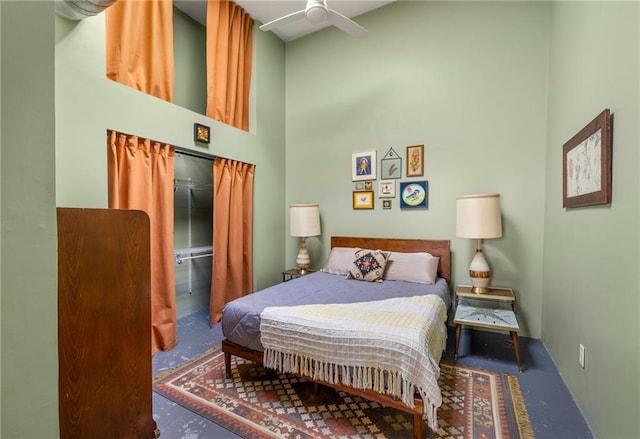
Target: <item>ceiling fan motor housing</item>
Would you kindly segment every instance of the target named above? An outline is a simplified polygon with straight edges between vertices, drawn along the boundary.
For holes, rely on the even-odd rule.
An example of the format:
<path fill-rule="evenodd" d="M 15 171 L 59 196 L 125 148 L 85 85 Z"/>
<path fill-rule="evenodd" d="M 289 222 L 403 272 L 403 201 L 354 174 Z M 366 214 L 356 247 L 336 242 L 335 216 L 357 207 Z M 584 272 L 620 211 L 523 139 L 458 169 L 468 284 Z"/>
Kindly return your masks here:
<path fill-rule="evenodd" d="M 305 13 L 308 20 L 313 23 L 320 23 L 326 21 L 328 17 L 327 5 L 325 0 L 309 0 L 305 9 Z"/>

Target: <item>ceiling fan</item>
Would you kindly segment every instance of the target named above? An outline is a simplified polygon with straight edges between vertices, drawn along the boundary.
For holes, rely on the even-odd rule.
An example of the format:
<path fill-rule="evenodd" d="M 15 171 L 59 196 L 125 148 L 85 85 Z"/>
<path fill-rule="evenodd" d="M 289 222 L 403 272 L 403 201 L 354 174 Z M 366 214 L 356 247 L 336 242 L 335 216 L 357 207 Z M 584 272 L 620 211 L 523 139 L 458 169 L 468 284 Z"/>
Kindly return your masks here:
<path fill-rule="evenodd" d="M 287 24 L 305 18 L 311 23 L 316 24 L 327 22 L 348 34 L 355 37 L 362 37 L 367 34 L 367 30 L 349 18 L 334 10 L 328 8 L 326 0 L 307 0 L 305 9 L 292 13 L 271 21 L 260 26 L 260 30 L 268 31 L 279 26 Z"/>

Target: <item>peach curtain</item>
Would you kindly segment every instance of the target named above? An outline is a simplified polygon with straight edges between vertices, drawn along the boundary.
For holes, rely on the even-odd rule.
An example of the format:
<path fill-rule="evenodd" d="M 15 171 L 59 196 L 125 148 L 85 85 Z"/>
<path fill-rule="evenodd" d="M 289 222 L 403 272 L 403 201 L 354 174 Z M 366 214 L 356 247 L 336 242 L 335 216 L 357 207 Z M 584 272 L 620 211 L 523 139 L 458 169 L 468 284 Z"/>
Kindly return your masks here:
<path fill-rule="evenodd" d="M 210 302 L 210 326 L 219 321 L 222 315 L 222 309 L 227 302 L 253 292 L 252 236 L 253 188 L 255 165 L 222 158 L 216 158 L 213 165 L 214 179 L 214 206 L 213 231 L 214 255 L 212 267 L 212 278 Z"/>
<path fill-rule="evenodd" d="M 173 0 L 119 0 L 106 10 L 106 52 L 107 56 L 106 65 L 108 78 L 138 90 L 165 100 L 172 103 L 175 73 L 173 43 Z"/>
<path fill-rule="evenodd" d="M 169 145 L 125 134 L 109 131 L 107 135 L 108 159 L 108 208 L 141 210 L 147 213 L 150 219 L 151 235 L 151 290 L 152 354 L 160 350 L 171 350 L 177 342 L 175 280 L 173 252 L 173 206 L 174 148 Z"/>
<path fill-rule="evenodd" d="M 249 127 L 249 98 L 252 64 L 252 55 L 253 45 L 252 32 L 253 20 L 242 8 L 227 0 L 209 0 L 207 10 L 207 103 L 206 116 L 247 131 Z"/>

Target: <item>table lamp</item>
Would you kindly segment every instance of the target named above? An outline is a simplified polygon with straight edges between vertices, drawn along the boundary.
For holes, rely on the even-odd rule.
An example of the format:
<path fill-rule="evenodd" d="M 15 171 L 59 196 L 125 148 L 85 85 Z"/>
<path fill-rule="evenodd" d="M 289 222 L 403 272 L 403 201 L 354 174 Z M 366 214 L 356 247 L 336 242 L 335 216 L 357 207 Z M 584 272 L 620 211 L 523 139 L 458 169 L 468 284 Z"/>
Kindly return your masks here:
<path fill-rule="evenodd" d="M 296 260 L 296 262 L 301 274 L 305 274 L 310 265 L 310 258 L 306 246 L 306 238 L 320 235 L 321 231 L 320 227 L 319 208 L 319 204 L 290 204 L 290 232 L 291 236 L 297 237 L 301 238 L 299 251 Z"/>
<path fill-rule="evenodd" d="M 483 194 L 481 195 L 466 195 L 457 197 L 457 210 L 456 233 L 457 237 L 477 239 L 477 248 L 469 269 L 472 286 L 471 291 L 477 294 L 487 293 L 491 274 L 490 268 L 482 251 L 482 240 L 502 237 L 502 232 L 500 208 L 500 194 Z"/>

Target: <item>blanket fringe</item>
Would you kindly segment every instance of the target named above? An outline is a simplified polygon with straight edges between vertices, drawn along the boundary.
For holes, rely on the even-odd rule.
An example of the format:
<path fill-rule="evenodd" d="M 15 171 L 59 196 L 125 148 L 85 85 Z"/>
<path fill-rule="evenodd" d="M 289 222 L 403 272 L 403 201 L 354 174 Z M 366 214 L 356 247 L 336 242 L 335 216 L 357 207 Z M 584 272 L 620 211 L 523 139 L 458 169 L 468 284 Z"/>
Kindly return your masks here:
<path fill-rule="evenodd" d="M 425 393 L 408 380 L 402 377 L 398 371 L 393 372 L 370 366 L 345 366 L 327 362 L 299 354 L 287 352 L 281 352 L 266 348 L 264 352 L 263 363 L 264 367 L 272 369 L 285 373 L 291 373 L 307 377 L 313 380 L 334 384 L 342 383 L 344 385 L 360 389 L 367 389 L 399 399 L 405 404 L 411 408 L 415 407 L 414 397 L 416 390 L 421 394 L 424 404 L 423 414 L 432 430 L 437 430 L 437 407 L 428 400 Z"/>

